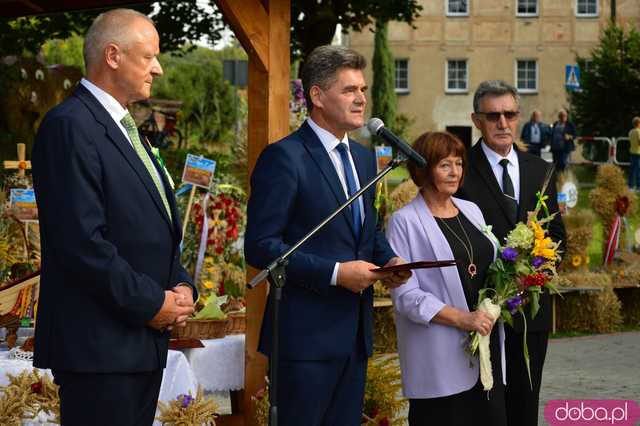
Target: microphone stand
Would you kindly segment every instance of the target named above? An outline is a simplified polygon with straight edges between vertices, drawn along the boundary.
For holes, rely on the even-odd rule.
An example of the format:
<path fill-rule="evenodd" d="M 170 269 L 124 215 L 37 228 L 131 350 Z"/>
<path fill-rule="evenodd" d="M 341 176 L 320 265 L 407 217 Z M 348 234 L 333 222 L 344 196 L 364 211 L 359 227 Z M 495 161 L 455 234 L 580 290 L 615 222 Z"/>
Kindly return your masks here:
<path fill-rule="evenodd" d="M 266 278 L 271 285 L 270 295 L 272 306 L 272 322 L 273 326 L 272 337 L 272 345 L 269 368 L 270 391 L 269 389 L 270 417 L 269 426 L 278 426 L 277 394 L 278 388 L 279 335 L 279 313 L 282 294 L 282 290 L 286 283 L 286 273 L 285 269 L 288 263 L 288 258 L 302 245 L 313 236 L 372 186 L 407 159 L 403 152 L 398 151 L 395 156 L 382 171 L 338 208 L 323 220 L 306 235 L 259 273 L 246 285 L 250 289 L 255 287 Z"/>

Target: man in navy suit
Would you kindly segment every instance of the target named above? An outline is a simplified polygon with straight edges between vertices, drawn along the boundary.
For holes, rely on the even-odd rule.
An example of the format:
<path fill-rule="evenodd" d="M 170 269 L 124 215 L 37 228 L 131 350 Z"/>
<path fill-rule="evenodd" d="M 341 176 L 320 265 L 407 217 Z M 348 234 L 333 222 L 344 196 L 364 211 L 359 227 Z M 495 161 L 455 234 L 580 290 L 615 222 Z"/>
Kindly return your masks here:
<path fill-rule="evenodd" d="M 379 226 L 374 205 L 374 190 L 371 189 L 292 255 L 286 268 L 287 282 L 283 290 L 280 318 L 280 356 L 277 399 L 279 425 L 332 426 L 355 426 L 360 425 L 367 361 L 372 352 L 372 283 L 380 279 L 391 288 L 406 282 L 411 273 L 377 273 L 371 271 L 378 266 L 399 264 L 404 261 L 394 254 Z M 297 131 L 266 148 L 260 156 L 252 174 L 245 247 L 247 263 L 262 270 L 305 235 L 376 174 L 376 162 L 372 151 L 349 139 L 346 133 L 364 125 L 365 97 L 366 85 L 363 73 L 366 61 L 360 54 L 340 46 L 322 46 L 315 49 L 303 64 L 302 81 L 310 116 Z M 271 300 L 264 315 L 259 350 L 267 355 L 271 354 Z"/>
<path fill-rule="evenodd" d="M 40 299 L 35 336 L 34 366 L 51 369 L 59 389 L 62 424 L 66 426 L 135 426 L 152 424 L 168 350 L 169 328 L 181 325 L 192 312 L 196 293 L 191 280 L 179 261 L 180 221 L 172 191 L 164 171 L 142 141 L 126 108 L 129 103 L 149 97 L 153 79 L 163 73 L 157 60 L 159 40 L 150 18 L 132 10 L 119 9 L 105 13 L 96 18 L 85 38 L 84 52 L 87 75 L 71 96 L 47 114 L 40 127 L 33 150 L 33 175 L 41 228 L 42 264 Z"/>

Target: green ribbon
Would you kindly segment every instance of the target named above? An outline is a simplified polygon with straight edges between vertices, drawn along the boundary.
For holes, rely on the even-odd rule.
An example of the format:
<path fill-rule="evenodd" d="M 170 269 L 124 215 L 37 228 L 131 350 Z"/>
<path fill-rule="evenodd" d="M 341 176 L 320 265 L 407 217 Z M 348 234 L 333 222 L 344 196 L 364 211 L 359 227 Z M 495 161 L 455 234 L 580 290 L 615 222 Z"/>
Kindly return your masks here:
<path fill-rule="evenodd" d="M 545 213 L 545 217 L 551 216 L 550 215 L 549 210 L 546 201 L 549 197 L 548 195 L 543 195 L 539 190 L 536 194 L 537 202 L 536 206 L 536 210 L 540 208 L 541 207 L 543 208 Z"/>

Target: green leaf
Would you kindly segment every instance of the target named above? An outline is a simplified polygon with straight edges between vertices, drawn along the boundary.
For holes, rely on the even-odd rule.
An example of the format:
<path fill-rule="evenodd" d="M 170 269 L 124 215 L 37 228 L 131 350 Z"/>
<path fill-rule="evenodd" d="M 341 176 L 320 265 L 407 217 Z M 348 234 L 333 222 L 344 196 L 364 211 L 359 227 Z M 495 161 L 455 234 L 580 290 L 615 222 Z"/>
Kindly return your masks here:
<path fill-rule="evenodd" d="M 540 293 L 539 290 L 537 291 L 529 292 L 531 300 L 531 315 L 532 319 L 535 318 L 539 310 L 540 305 L 539 304 Z"/>

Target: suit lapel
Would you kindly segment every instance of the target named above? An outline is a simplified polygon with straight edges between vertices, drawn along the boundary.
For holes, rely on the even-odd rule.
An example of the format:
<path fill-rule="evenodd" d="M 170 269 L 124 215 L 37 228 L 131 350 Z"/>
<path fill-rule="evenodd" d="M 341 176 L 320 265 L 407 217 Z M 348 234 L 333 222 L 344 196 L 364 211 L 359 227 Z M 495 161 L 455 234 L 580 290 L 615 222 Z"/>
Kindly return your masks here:
<path fill-rule="evenodd" d="M 305 120 L 299 131 L 306 148 L 312 158 L 321 172 L 322 175 L 327 182 L 336 200 L 336 207 L 344 203 L 347 199 L 334 166 L 326 150 L 317 136 Z M 341 212 L 341 214 L 355 238 L 352 221 L 351 211 L 347 208 Z"/>
<path fill-rule="evenodd" d="M 424 233 L 424 240 L 430 244 L 436 260 L 450 260 L 455 258 L 447 240 L 427 206 L 422 195 L 418 194 L 411 203 L 417 216 L 417 220 L 421 223 L 422 229 Z M 466 300 L 458 272 L 457 267 L 443 267 L 438 269 L 442 275 L 443 281 L 450 298 L 459 308 L 468 306 Z"/>
<path fill-rule="evenodd" d="M 525 157 L 518 149 L 517 151 L 519 167 L 519 174 L 520 188 L 518 208 L 518 221 L 526 222 L 528 200 L 532 194 L 533 189 L 529 183 L 529 181 L 523 178 L 527 176 L 526 169 L 528 168 L 528 164 L 529 158 Z"/>
<path fill-rule="evenodd" d="M 360 154 L 358 149 L 354 149 L 354 145 L 358 142 L 353 142 L 349 139 L 350 150 L 358 176 L 359 183 L 361 188 L 368 183 L 369 179 L 367 171 L 366 157 Z M 362 228 L 364 230 L 368 224 L 368 221 L 374 219 L 375 213 L 372 208 L 373 204 L 372 195 L 372 189 L 363 192 L 362 198 L 364 209 L 364 218 Z M 373 193 L 375 193 L 374 189 Z"/>
<path fill-rule="evenodd" d="M 145 166 L 131 145 L 115 122 L 105 109 L 91 93 L 83 86 L 79 84 L 74 94 L 83 102 L 92 113 L 97 121 L 105 128 L 106 134 L 138 176 L 141 182 L 149 193 L 168 226 L 174 231 L 175 230 L 169 218 L 157 188 Z"/>
<path fill-rule="evenodd" d="M 505 196 L 502 192 L 487 158 L 482 149 L 480 139 L 470 151 L 471 166 L 475 169 L 478 175 L 485 181 L 485 185 L 500 207 L 503 214 L 507 222 L 514 226 L 515 224 L 509 215 Z M 522 185 L 522 174 L 521 176 L 521 187 Z"/>

